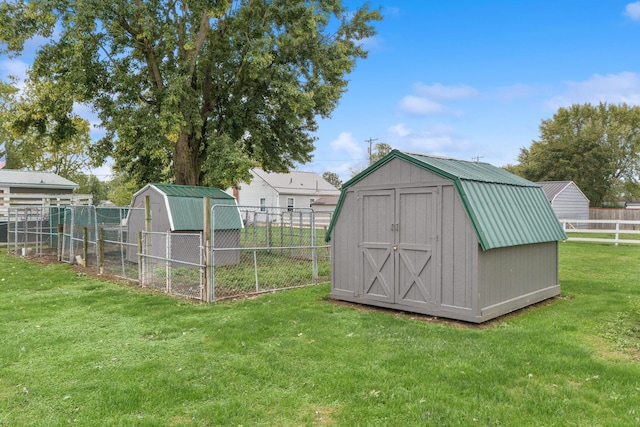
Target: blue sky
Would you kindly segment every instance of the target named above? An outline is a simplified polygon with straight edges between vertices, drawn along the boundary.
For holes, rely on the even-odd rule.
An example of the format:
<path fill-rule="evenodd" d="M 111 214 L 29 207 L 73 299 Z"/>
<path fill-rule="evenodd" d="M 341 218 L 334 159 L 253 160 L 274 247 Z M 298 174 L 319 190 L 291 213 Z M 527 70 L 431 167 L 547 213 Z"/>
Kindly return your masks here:
<path fill-rule="evenodd" d="M 375 24 L 379 34 L 366 42 L 370 57 L 359 62 L 351 75 L 348 89 L 331 118 L 320 122 L 313 161 L 298 168 L 317 172 L 334 171 L 344 180 L 350 178 L 350 168 L 366 162 L 368 139 L 372 138 L 403 150 L 470 160 L 480 156 L 483 161 L 499 166 L 515 162 L 520 148 L 529 146 L 539 135 L 538 128 L 542 120 L 551 118 L 560 106 L 568 106 L 574 103 L 597 102 L 640 104 L 640 1 L 596 0 L 446 0 L 370 1 L 372 8 L 380 7 L 384 20 Z M 29 61 L 29 53 L 17 61 L 0 57 L 0 79 L 10 74 L 23 76 Z M 109 167 L 93 171 L 102 179 L 108 178 Z M 345 0 L 351 9 L 363 4 L 363 0 Z M 87 118 L 91 119 L 90 112 L 84 109 Z"/>
<path fill-rule="evenodd" d="M 520 148 L 529 146 L 538 136 L 541 121 L 552 117 L 559 107 L 574 103 L 597 102 L 640 104 L 640 2 L 609 0 L 529 0 L 490 0 L 446 1 L 391 1 L 371 2 L 372 6 L 380 5 L 385 19 L 377 24 L 378 34 L 367 42 L 369 57 L 359 63 L 350 77 L 349 89 L 330 119 L 321 122 L 314 162 L 301 168 L 321 173 L 327 170 L 336 172 L 344 179 L 350 178 L 349 167 L 366 161 L 368 139 L 373 138 L 399 149 L 471 160 L 479 156 L 481 160 L 499 166 L 515 162 Z"/>

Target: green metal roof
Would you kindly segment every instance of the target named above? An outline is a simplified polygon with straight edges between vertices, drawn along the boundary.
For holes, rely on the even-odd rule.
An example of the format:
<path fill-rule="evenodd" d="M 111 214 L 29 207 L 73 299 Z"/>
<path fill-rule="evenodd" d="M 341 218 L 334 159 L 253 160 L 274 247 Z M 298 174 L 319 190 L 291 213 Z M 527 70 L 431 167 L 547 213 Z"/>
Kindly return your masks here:
<path fill-rule="evenodd" d="M 182 185 L 170 184 L 150 184 L 168 196 L 177 197 L 188 197 L 199 198 L 208 197 L 212 199 L 233 199 L 233 197 L 222 190 L 218 188 Z"/>
<path fill-rule="evenodd" d="M 325 239 L 330 240 L 330 234 L 337 219 L 346 193 L 345 190 L 393 159 L 399 158 L 453 181 L 462 201 L 483 250 L 527 244 L 564 240 L 566 236 L 541 187 L 534 183 L 517 176 L 503 169 L 484 163 L 442 158 L 393 150 L 392 152 L 344 184 L 341 196 Z"/>
<path fill-rule="evenodd" d="M 214 230 L 242 229 L 242 223 L 234 197 L 217 188 L 179 185 L 171 184 L 150 184 L 166 196 L 170 219 L 173 231 L 189 231 L 202 230 L 203 224 L 203 197 L 209 197 L 211 206 L 218 205 L 232 206 L 232 209 L 217 210 L 218 214 L 215 219 Z"/>

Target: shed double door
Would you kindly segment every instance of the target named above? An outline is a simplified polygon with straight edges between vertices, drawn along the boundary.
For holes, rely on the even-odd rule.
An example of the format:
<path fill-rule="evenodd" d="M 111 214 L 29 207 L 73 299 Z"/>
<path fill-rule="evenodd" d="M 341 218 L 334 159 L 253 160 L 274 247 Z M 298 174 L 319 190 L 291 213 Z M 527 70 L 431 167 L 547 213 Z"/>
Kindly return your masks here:
<path fill-rule="evenodd" d="M 360 219 L 361 281 L 361 294 L 367 299 L 390 303 L 402 304 L 417 307 L 434 307 L 438 304 L 436 292 L 437 286 L 437 277 L 438 211 L 438 187 L 427 187 L 425 188 L 408 188 L 389 190 L 368 190 L 359 192 L 360 210 Z"/>

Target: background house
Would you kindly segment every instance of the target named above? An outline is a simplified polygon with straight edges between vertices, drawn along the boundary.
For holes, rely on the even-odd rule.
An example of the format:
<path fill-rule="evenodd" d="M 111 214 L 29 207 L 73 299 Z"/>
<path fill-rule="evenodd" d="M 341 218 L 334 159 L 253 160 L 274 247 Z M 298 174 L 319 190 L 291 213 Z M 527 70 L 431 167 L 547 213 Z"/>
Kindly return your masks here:
<path fill-rule="evenodd" d="M 137 262 L 137 241 L 139 232 L 145 230 L 145 197 L 150 196 L 152 231 L 162 233 L 185 234 L 200 233 L 203 229 L 203 197 L 209 197 L 211 206 L 218 205 L 226 205 L 237 206 L 234 198 L 218 188 L 163 184 L 148 184 L 134 194 L 127 220 L 127 240 L 129 245 L 128 261 Z M 216 216 L 213 227 L 215 245 L 219 248 L 239 248 L 242 223 L 238 209 L 221 209 L 222 214 Z M 199 245 L 197 241 L 188 241 L 185 236 L 184 242 L 178 243 L 179 239 L 175 238 L 171 249 L 171 258 L 195 264 L 201 263 Z M 215 257 L 215 265 L 225 265 L 239 263 L 239 250 L 222 252 Z M 159 235 L 154 235 L 152 243 L 153 255 L 162 258 L 166 256 L 166 246 Z"/>
<path fill-rule="evenodd" d="M 559 294 L 558 269 L 558 241 L 567 238 L 540 186 L 489 164 L 434 157 L 395 150 L 344 184 L 337 208 L 328 231 L 328 238 L 331 242 L 332 278 L 331 296 L 336 299 L 474 322 L 482 322 Z"/>
<path fill-rule="evenodd" d="M 4 169 L 0 169 L 0 243 L 7 243 L 7 223 L 9 219 L 9 207 L 14 208 L 32 206 L 79 206 L 92 204 L 92 195 L 73 194 L 79 185 L 54 173 L 48 172 L 36 172 Z"/>
<path fill-rule="evenodd" d="M 328 227 L 337 205 L 340 196 L 324 196 L 317 199 L 311 204 L 311 208 L 315 211 L 315 225 L 320 226 Z"/>
<path fill-rule="evenodd" d="M 559 220 L 589 220 L 589 200 L 573 181 L 549 181 L 547 182 L 537 182 L 542 188 L 556 215 Z M 576 224 L 577 227 L 584 226 L 584 224 Z"/>
<path fill-rule="evenodd" d="M 317 174 L 312 172 L 296 171 L 285 173 L 266 172 L 258 167 L 250 170 L 252 177 L 251 183 L 241 182 L 236 189 L 228 189 L 227 192 L 235 196 L 239 205 L 250 206 L 292 208 L 309 208 L 319 198 L 327 196 L 338 196 L 341 192 Z"/>

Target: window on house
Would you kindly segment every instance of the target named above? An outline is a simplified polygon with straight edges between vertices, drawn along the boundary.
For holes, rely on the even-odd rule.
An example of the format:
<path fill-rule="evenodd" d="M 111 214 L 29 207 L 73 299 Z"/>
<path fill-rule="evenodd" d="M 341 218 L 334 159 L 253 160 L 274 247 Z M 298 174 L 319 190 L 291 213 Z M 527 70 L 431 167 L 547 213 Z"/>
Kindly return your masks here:
<path fill-rule="evenodd" d="M 288 211 L 292 211 L 294 207 L 294 199 L 293 197 L 289 197 L 288 199 L 287 197 L 287 209 Z"/>
<path fill-rule="evenodd" d="M 315 198 L 310 198 L 309 201 L 309 206 L 310 208 L 315 201 Z"/>
<path fill-rule="evenodd" d="M 261 212 L 265 212 L 266 210 L 266 198 L 260 198 L 259 204 L 260 206 L 260 210 Z"/>

